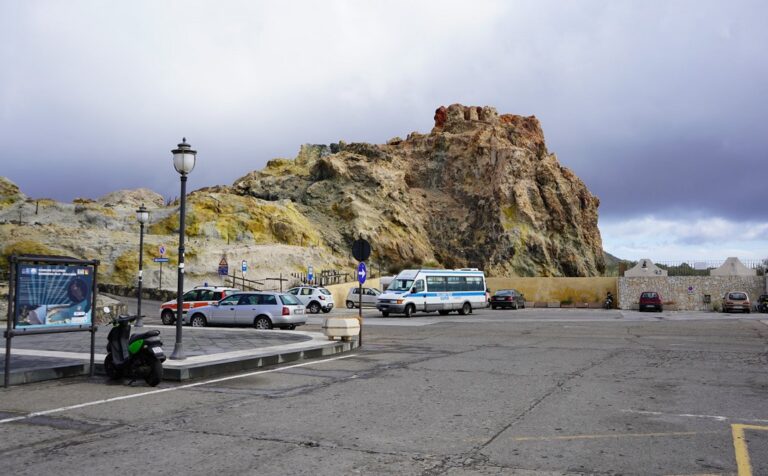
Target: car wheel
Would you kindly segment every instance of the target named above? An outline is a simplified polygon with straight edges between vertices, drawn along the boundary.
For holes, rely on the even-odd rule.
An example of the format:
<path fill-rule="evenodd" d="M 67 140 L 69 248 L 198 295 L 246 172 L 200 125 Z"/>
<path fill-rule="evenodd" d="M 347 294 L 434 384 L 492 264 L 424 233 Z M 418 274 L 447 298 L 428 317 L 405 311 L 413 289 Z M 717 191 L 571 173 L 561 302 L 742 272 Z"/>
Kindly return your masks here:
<path fill-rule="evenodd" d="M 207 323 L 206 318 L 201 314 L 196 314 L 191 317 L 190 322 L 190 326 L 195 327 L 206 327 Z"/>
<path fill-rule="evenodd" d="M 382 311 L 382 317 L 386 317 L 385 318 L 389 316 L 389 312 L 387 311 Z"/>
<path fill-rule="evenodd" d="M 323 308 L 321 309 L 323 313 L 329 313 L 331 310 L 331 308 Z"/>
<path fill-rule="evenodd" d="M 498 308 L 494 305 L 492 305 L 491 308 L 492 310 L 496 310 Z"/>
<path fill-rule="evenodd" d="M 288 330 L 295 330 L 296 326 L 293 324 L 289 325 L 287 327 Z"/>
<path fill-rule="evenodd" d="M 404 315 L 406 318 L 410 318 L 415 311 L 415 307 L 411 304 L 407 304 L 404 311 Z"/>
<path fill-rule="evenodd" d="M 265 330 L 272 329 L 272 323 L 268 317 L 264 316 L 258 316 L 254 321 L 254 328 L 259 329 Z"/>
<path fill-rule="evenodd" d="M 170 325 L 174 323 L 175 319 L 175 315 L 172 311 L 168 310 L 164 310 L 161 314 L 161 320 L 164 325 Z"/>
<path fill-rule="evenodd" d="M 317 314 L 319 313 L 321 308 L 319 304 L 319 303 L 312 301 L 307 308 L 310 313 Z"/>
<path fill-rule="evenodd" d="M 471 305 L 468 303 L 464 303 L 464 304 L 460 310 L 459 309 L 459 314 L 462 315 L 466 315 L 470 313 L 471 313 Z"/>
<path fill-rule="evenodd" d="M 519 307 L 517 303 L 513 303 L 512 308 L 514 310 L 518 310 Z"/>
<path fill-rule="evenodd" d="M 349 309 L 353 309 L 355 306 L 355 304 L 351 301 L 347 301 L 346 303 L 346 307 Z"/>
<path fill-rule="evenodd" d="M 750 312 L 751 314 L 751 310 L 750 309 L 746 309 L 745 312 L 749 314 Z"/>

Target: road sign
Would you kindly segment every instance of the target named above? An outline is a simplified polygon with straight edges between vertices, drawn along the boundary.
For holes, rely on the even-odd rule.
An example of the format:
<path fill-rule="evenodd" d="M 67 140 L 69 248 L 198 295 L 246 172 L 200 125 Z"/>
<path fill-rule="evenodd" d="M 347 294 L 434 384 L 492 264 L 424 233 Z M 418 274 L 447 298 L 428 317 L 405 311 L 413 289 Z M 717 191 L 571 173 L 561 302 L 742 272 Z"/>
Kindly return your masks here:
<path fill-rule="evenodd" d="M 154 260 L 152 261 L 159 263 L 164 263 L 169 261 L 169 258 L 163 257 L 157 257 L 152 259 Z"/>
<path fill-rule="evenodd" d="M 228 275 L 228 263 L 225 256 L 220 261 L 218 267 L 218 274 L 224 276 Z"/>
<path fill-rule="evenodd" d="M 312 281 L 314 276 L 313 271 L 313 269 L 312 265 L 310 265 L 308 266 L 307 275 L 307 279 L 308 281 Z"/>
<path fill-rule="evenodd" d="M 353 243 L 352 249 L 353 257 L 358 261 L 362 262 L 368 259 L 371 253 L 371 247 L 370 243 L 366 240 L 361 238 L 357 240 Z"/>
<path fill-rule="evenodd" d="M 247 261 L 245 260 L 243 260 L 241 265 L 241 269 L 243 273 L 247 272 Z"/>
<path fill-rule="evenodd" d="M 166 249 L 164 246 L 165 245 L 160 245 L 159 248 L 159 252 L 161 256 L 165 255 Z"/>
<path fill-rule="evenodd" d="M 358 276 L 358 280 L 361 285 L 365 283 L 367 275 L 367 271 L 366 266 L 364 262 L 360 262 L 358 266 L 357 274 Z"/>

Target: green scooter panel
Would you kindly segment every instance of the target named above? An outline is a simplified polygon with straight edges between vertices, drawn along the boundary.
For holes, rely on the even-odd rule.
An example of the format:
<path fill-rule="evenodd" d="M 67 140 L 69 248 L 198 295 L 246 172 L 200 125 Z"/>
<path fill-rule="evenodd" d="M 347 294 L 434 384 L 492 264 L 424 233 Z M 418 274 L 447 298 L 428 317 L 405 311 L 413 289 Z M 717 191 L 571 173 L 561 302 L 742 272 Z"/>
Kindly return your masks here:
<path fill-rule="evenodd" d="M 131 354 L 135 354 L 139 352 L 143 346 L 144 344 L 144 339 L 137 339 L 129 345 L 129 353 Z"/>

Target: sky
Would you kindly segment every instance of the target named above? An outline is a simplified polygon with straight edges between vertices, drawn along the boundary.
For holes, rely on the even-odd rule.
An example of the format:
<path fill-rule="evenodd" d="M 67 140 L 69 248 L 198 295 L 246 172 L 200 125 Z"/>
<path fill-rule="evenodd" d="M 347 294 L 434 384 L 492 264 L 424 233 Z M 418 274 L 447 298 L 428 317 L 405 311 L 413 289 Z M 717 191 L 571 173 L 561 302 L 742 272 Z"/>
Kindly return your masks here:
<path fill-rule="evenodd" d="M 729 256 L 755 260 L 768 256 L 768 211 L 764 183 L 768 174 L 768 28 L 768 1 L 487 1 L 331 1 L 114 1 L 0 0 L 0 175 L 12 179 L 28 196 L 69 201 L 77 197 L 97 198 L 116 189 L 149 188 L 171 199 L 179 194 L 179 179 L 169 153 L 184 136 L 198 152 L 198 162 L 187 183 L 190 190 L 219 183 L 227 185 L 275 157 L 294 157 L 303 143 L 380 142 L 415 131 L 430 132 L 436 107 L 456 103 L 493 106 L 501 113 L 538 116 L 549 147 L 561 164 L 573 170 L 601 200 L 599 224 L 605 250 L 623 259 L 649 258 L 658 262 L 724 259 Z"/>

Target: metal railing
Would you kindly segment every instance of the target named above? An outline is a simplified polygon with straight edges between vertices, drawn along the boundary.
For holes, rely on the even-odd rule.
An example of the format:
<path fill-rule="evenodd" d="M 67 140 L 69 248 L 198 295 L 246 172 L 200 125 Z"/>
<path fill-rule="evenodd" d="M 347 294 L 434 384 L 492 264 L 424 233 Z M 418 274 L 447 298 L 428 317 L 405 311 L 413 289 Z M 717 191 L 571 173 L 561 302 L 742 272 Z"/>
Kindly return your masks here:
<path fill-rule="evenodd" d="M 703 260 L 697 259 L 695 260 L 667 261 L 653 261 L 653 264 L 662 269 L 667 271 L 668 276 L 709 276 L 711 271 L 718 268 L 724 264 L 726 260 Z M 738 259 L 746 268 L 756 270 L 758 276 L 764 276 L 768 265 L 768 259 Z M 638 261 L 625 261 L 626 269 L 630 269 L 636 265 Z"/>

